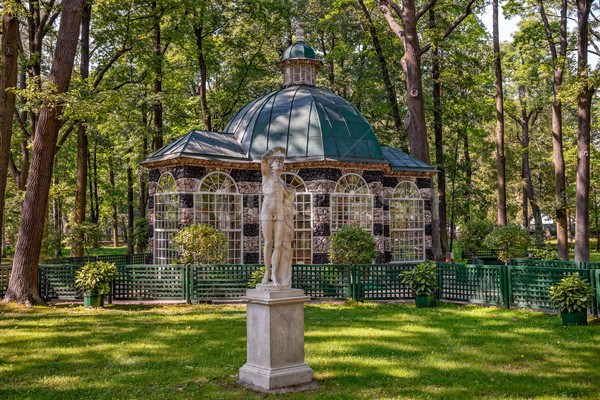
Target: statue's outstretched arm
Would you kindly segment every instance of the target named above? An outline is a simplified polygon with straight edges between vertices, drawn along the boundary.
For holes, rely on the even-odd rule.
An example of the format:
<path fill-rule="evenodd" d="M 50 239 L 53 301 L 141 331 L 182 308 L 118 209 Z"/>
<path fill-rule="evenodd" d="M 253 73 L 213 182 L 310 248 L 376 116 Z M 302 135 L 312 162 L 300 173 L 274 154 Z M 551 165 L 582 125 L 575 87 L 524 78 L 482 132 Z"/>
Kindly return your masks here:
<path fill-rule="evenodd" d="M 270 171 L 269 160 L 273 155 L 275 152 L 279 151 L 284 154 L 286 154 L 286 150 L 282 147 L 275 147 L 265 152 L 261 158 L 261 166 L 262 174 L 265 175 L 270 176 Z"/>

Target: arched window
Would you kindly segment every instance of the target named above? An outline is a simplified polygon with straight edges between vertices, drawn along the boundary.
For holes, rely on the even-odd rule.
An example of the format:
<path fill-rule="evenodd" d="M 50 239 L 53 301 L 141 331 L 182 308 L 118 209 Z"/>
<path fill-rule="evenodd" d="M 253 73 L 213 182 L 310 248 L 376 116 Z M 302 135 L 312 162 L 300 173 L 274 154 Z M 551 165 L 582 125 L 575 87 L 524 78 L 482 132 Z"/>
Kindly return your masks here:
<path fill-rule="evenodd" d="M 228 264 L 242 264 L 242 195 L 238 193 L 238 189 L 236 183 L 228 174 L 221 172 L 213 172 L 204 177 L 200 183 L 198 192 L 194 194 L 194 219 L 196 223 L 204 223 L 214 227 L 220 229 L 228 240 L 229 250 Z"/>
<path fill-rule="evenodd" d="M 293 264 L 308 264 L 312 263 L 312 200 L 311 195 L 307 190 L 304 181 L 297 175 L 293 173 L 285 172 L 282 175 L 282 179 L 296 189 L 296 197 L 294 207 L 294 221 L 295 233 L 292 245 L 293 251 Z"/>
<path fill-rule="evenodd" d="M 312 196 L 307 190 L 304 182 L 301 177 L 293 173 L 287 172 L 283 172 L 280 177 L 284 182 L 294 187 L 296 191 L 296 196 L 294 206 L 294 237 L 292 245 L 293 253 L 293 264 L 308 264 L 312 263 Z M 264 247 L 264 238 L 261 231 L 261 247 L 260 260 L 264 263 L 264 255 L 263 251 Z M 261 205 L 263 200 L 263 194 L 260 197 Z"/>
<path fill-rule="evenodd" d="M 424 202 L 417 187 L 414 183 L 408 181 L 404 181 L 399 183 L 395 189 L 393 196 L 389 201 L 390 223 L 390 232 L 392 244 L 392 262 L 408 262 L 423 261 L 425 257 L 424 222 Z"/>
<path fill-rule="evenodd" d="M 164 173 L 159 179 L 157 191 L 155 195 L 154 210 L 154 256 L 155 264 L 171 264 L 177 261 L 178 253 L 173 246 L 173 238 L 177 232 L 178 228 L 178 216 L 179 196 L 176 190 L 175 180 L 170 173 Z"/>
<path fill-rule="evenodd" d="M 332 231 L 337 231 L 342 225 L 356 223 L 368 231 L 372 231 L 373 211 L 373 200 L 366 182 L 360 175 L 351 173 L 345 175 L 340 178 L 331 197 L 331 227 Z"/>

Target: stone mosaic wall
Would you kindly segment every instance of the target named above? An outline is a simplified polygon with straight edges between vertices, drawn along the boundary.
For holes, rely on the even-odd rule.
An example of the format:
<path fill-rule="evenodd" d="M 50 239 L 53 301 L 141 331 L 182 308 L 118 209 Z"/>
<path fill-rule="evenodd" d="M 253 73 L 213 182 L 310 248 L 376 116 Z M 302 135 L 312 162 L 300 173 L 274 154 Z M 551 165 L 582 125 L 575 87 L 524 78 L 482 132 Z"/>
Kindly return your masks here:
<path fill-rule="evenodd" d="M 329 238 L 331 234 L 331 194 L 334 190 L 337 182 L 345 173 L 359 173 L 365 180 L 373 197 L 373 231 L 377 244 L 378 255 L 376 263 L 390 262 L 392 245 L 390 237 L 389 204 L 387 199 L 391 198 L 398 183 L 405 180 L 415 182 L 424 201 L 425 233 L 426 258 L 433 258 L 431 231 L 432 223 L 431 179 L 425 178 L 384 176 L 383 171 L 371 170 L 359 170 L 352 168 L 294 168 L 285 170 L 295 173 L 305 181 L 306 188 L 312 195 L 312 216 L 313 222 L 312 263 L 329 263 Z M 243 198 L 243 259 L 245 264 L 256 264 L 260 261 L 259 216 L 259 196 L 262 192 L 260 170 L 250 169 L 221 169 L 234 179 Z M 194 166 L 176 166 L 150 170 L 149 175 L 148 193 L 152 195 L 156 193 L 158 180 L 163 173 L 169 172 L 175 177 L 177 190 L 180 194 L 179 201 L 179 226 L 190 225 L 194 221 L 193 193 L 198 190 L 200 180 L 207 174 L 220 169 Z M 149 236 L 153 238 L 153 197 L 150 196 L 149 207 Z"/>

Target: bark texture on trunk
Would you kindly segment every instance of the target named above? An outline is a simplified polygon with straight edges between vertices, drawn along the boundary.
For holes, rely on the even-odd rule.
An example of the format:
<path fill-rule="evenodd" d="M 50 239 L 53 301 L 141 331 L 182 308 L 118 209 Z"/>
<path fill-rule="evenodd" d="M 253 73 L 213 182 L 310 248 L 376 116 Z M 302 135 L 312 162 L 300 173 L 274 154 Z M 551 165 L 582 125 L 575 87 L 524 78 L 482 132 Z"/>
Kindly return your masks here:
<path fill-rule="evenodd" d="M 18 17 L 16 13 L 13 14 L 5 3 L 3 7 L 2 24 L 2 35 L 1 52 L 2 72 L 0 76 L 0 231 L 1 251 L 4 252 L 4 220 L 5 196 L 8 173 L 8 161 L 10 154 L 10 149 L 12 134 L 12 128 L 16 98 L 15 92 L 7 89 L 12 88 L 16 88 L 18 71 Z"/>
<path fill-rule="evenodd" d="M 154 55 L 154 92 L 155 98 L 153 106 L 154 120 L 154 127 L 153 150 L 155 151 L 163 147 L 163 107 L 161 98 L 162 92 L 162 62 L 163 56 L 161 46 L 161 28 L 160 23 L 161 19 L 159 7 L 155 0 L 152 4 L 152 9 L 155 15 L 154 18 L 154 41 L 153 45 Z"/>
<path fill-rule="evenodd" d="M 30 177 L 22 209 L 21 222 L 10 279 L 4 302 L 13 301 L 29 305 L 43 302 L 39 296 L 37 285 L 37 273 L 49 195 L 57 137 L 61 124 L 60 118 L 62 107 L 58 104 L 52 104 L 45 99 L 39 118 L 33 148 Z M 79 36 L 79 31 L 83 10 L 84 0 L 64 0 L 62 4 L 62 13 L 53 61 L 48 79 L 56 86 L 56 93 L 64 93 L 68 90 Z"/>
<path fill-rule="evenodd" d="M 126 232 L 127 234 L 127 254 L 133 254 L 134 250 L 133 238 L 134 224 L 134 210 L 133 203 L 134 199 L 133 182 L 133 175 L 132 168 L 128 165 L 127 172 L 127 192 L 128 214 L 128 219 Z"/>
<path fill-rule="evenodd" d="M 499 15 L 498 4 L 499 0 L 493 0 L 493 50 L 494 56 L 496 111 L 496 153 L 497 175 L 498 206 L 498 225 L 503 226 L 507 224 L 506 207 L 506 189 L 505 166 L 504 135 L 503 89 L 502 78 L 502 73 L 500 55 L 499 34 L 498 21 Z"/>
<path fill-rule="evenodd" d="M 578 78 L 583 85 L 577 99 L 578 109 L 577 148 L 576 200 L 575 237 L 575 261 L 589 261 L 589 200 L 590 178 L 590 137 L 591 103 L 594 90 L 588 81 L 588 57 L 587 53 L 589 30 L 589 16 L 592 4 L 592 0 L 577 0 L 578 34 Z"/>
<path fill-rule="evenodd" d="M 560 100 L 559 95 L 562 84 L 565 59 L 568 47 L 567 36 L 567 0 L 561 0 L 560 25 L 560 33 L 559 40 L 560 46 L 559 51 L 557 51 L 550 25 L 545 12 L 544 3 L 542 0 L 538 0 L 538 7 L 541 15 L 553 62 L 553 91 L 552 114 L 552 129 L 553 155 L 555 175 L 555 192 L 558 257 L 566 261 L 569 261 L 568 230 L 566 203 L 566 192 L 565 165 L 563 147 L 562 120 L 562 103 Z"/>
<path fill-rule="evenodd" d="M 370 15 L 369 11 L 365 5 L 363 0 L 358 0 L 363 16 L 366 21 L 381 71 L 383 80 L 386 88 L 394 122 L 398 134 L 401 150 L 407 153 L 409 152 L 408 143 L 401 116 L 400 114 L 396 91 L 389 74 L 387 62 L 380 43 L 378 34 Z"/>
<path fill-rule="evenodd" d="M 207 69 L 203 46 L 203 33 L 204 27 L 202 19 L 204 14 L 201 9 L 199 16 L 200 21 L 194 28 L 194 32 L 197 51 L 198 64 L 200 68 L 200 80 L 201 80 L 199 89 L 200 101 L 204 125 L 204 129 L 210 131 L 212 130 L 211 114 L 208 105 L 206 92 L 207 90 Z"/>

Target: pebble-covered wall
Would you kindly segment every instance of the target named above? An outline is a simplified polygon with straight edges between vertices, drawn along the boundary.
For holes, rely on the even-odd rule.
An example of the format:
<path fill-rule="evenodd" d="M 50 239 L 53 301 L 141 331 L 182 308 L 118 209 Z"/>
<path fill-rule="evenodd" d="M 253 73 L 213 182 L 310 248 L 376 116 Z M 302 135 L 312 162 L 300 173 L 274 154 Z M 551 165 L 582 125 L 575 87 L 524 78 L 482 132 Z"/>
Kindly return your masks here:
<path fill-rule="evenodd" d="M 353 173 L 361 175 L 368 184 L 370 192 L 374 197 L 373 206 L 373 234 L 376 240 L 378 253 L 376 263 L 387 263 L 391 261 L 391 248 L 389 212 L 389 201 L 397 184 L 402 181 L 410 181 L 416 184 L 424 201 L 425 237 L 426 258 L 433 259 L 431 232 L 432 228 L 431 179 L 407 175 L 385 176 L 383 171 L 352 168 L 350 163 L 348 167 L 334 168 L 327 167 L 313 168 L 293 168 L 293 164 L 286 164 L 284 171 L 295 173 L 304 180 L 307 189 L 312 195 L 312 220 L 313 228 L 312 251 L 312 263 L 317 264 L 328 263 L 329 238 L 331 234 L 331 212 L 330 208 L 331 194 L 334 190 L 337 182 L 344 174 Z M 260 262 L 259 217 L 259 196 L 262 192 L 260 170 L 256 169 L 207 167 L 179 165 L 150 170 L 149 175 L 149 236 L 152 240 L 154 230 L 154 200 L 153 196 L 156 192 L 158 182 L 163 173 L 170 172 L 175 179 L 177 191 L 179 195 L 179 227 L 193 223 L 194 214 L 193 193 L 197 191 L 201 179 L 210 172 L 219 171 L 229 174 L 235 181 L 239 191 L 243 196 L 243 263 L 248 264 L 256 264 Z M 149 240 L 151 252 L 153 241 Z"/>

